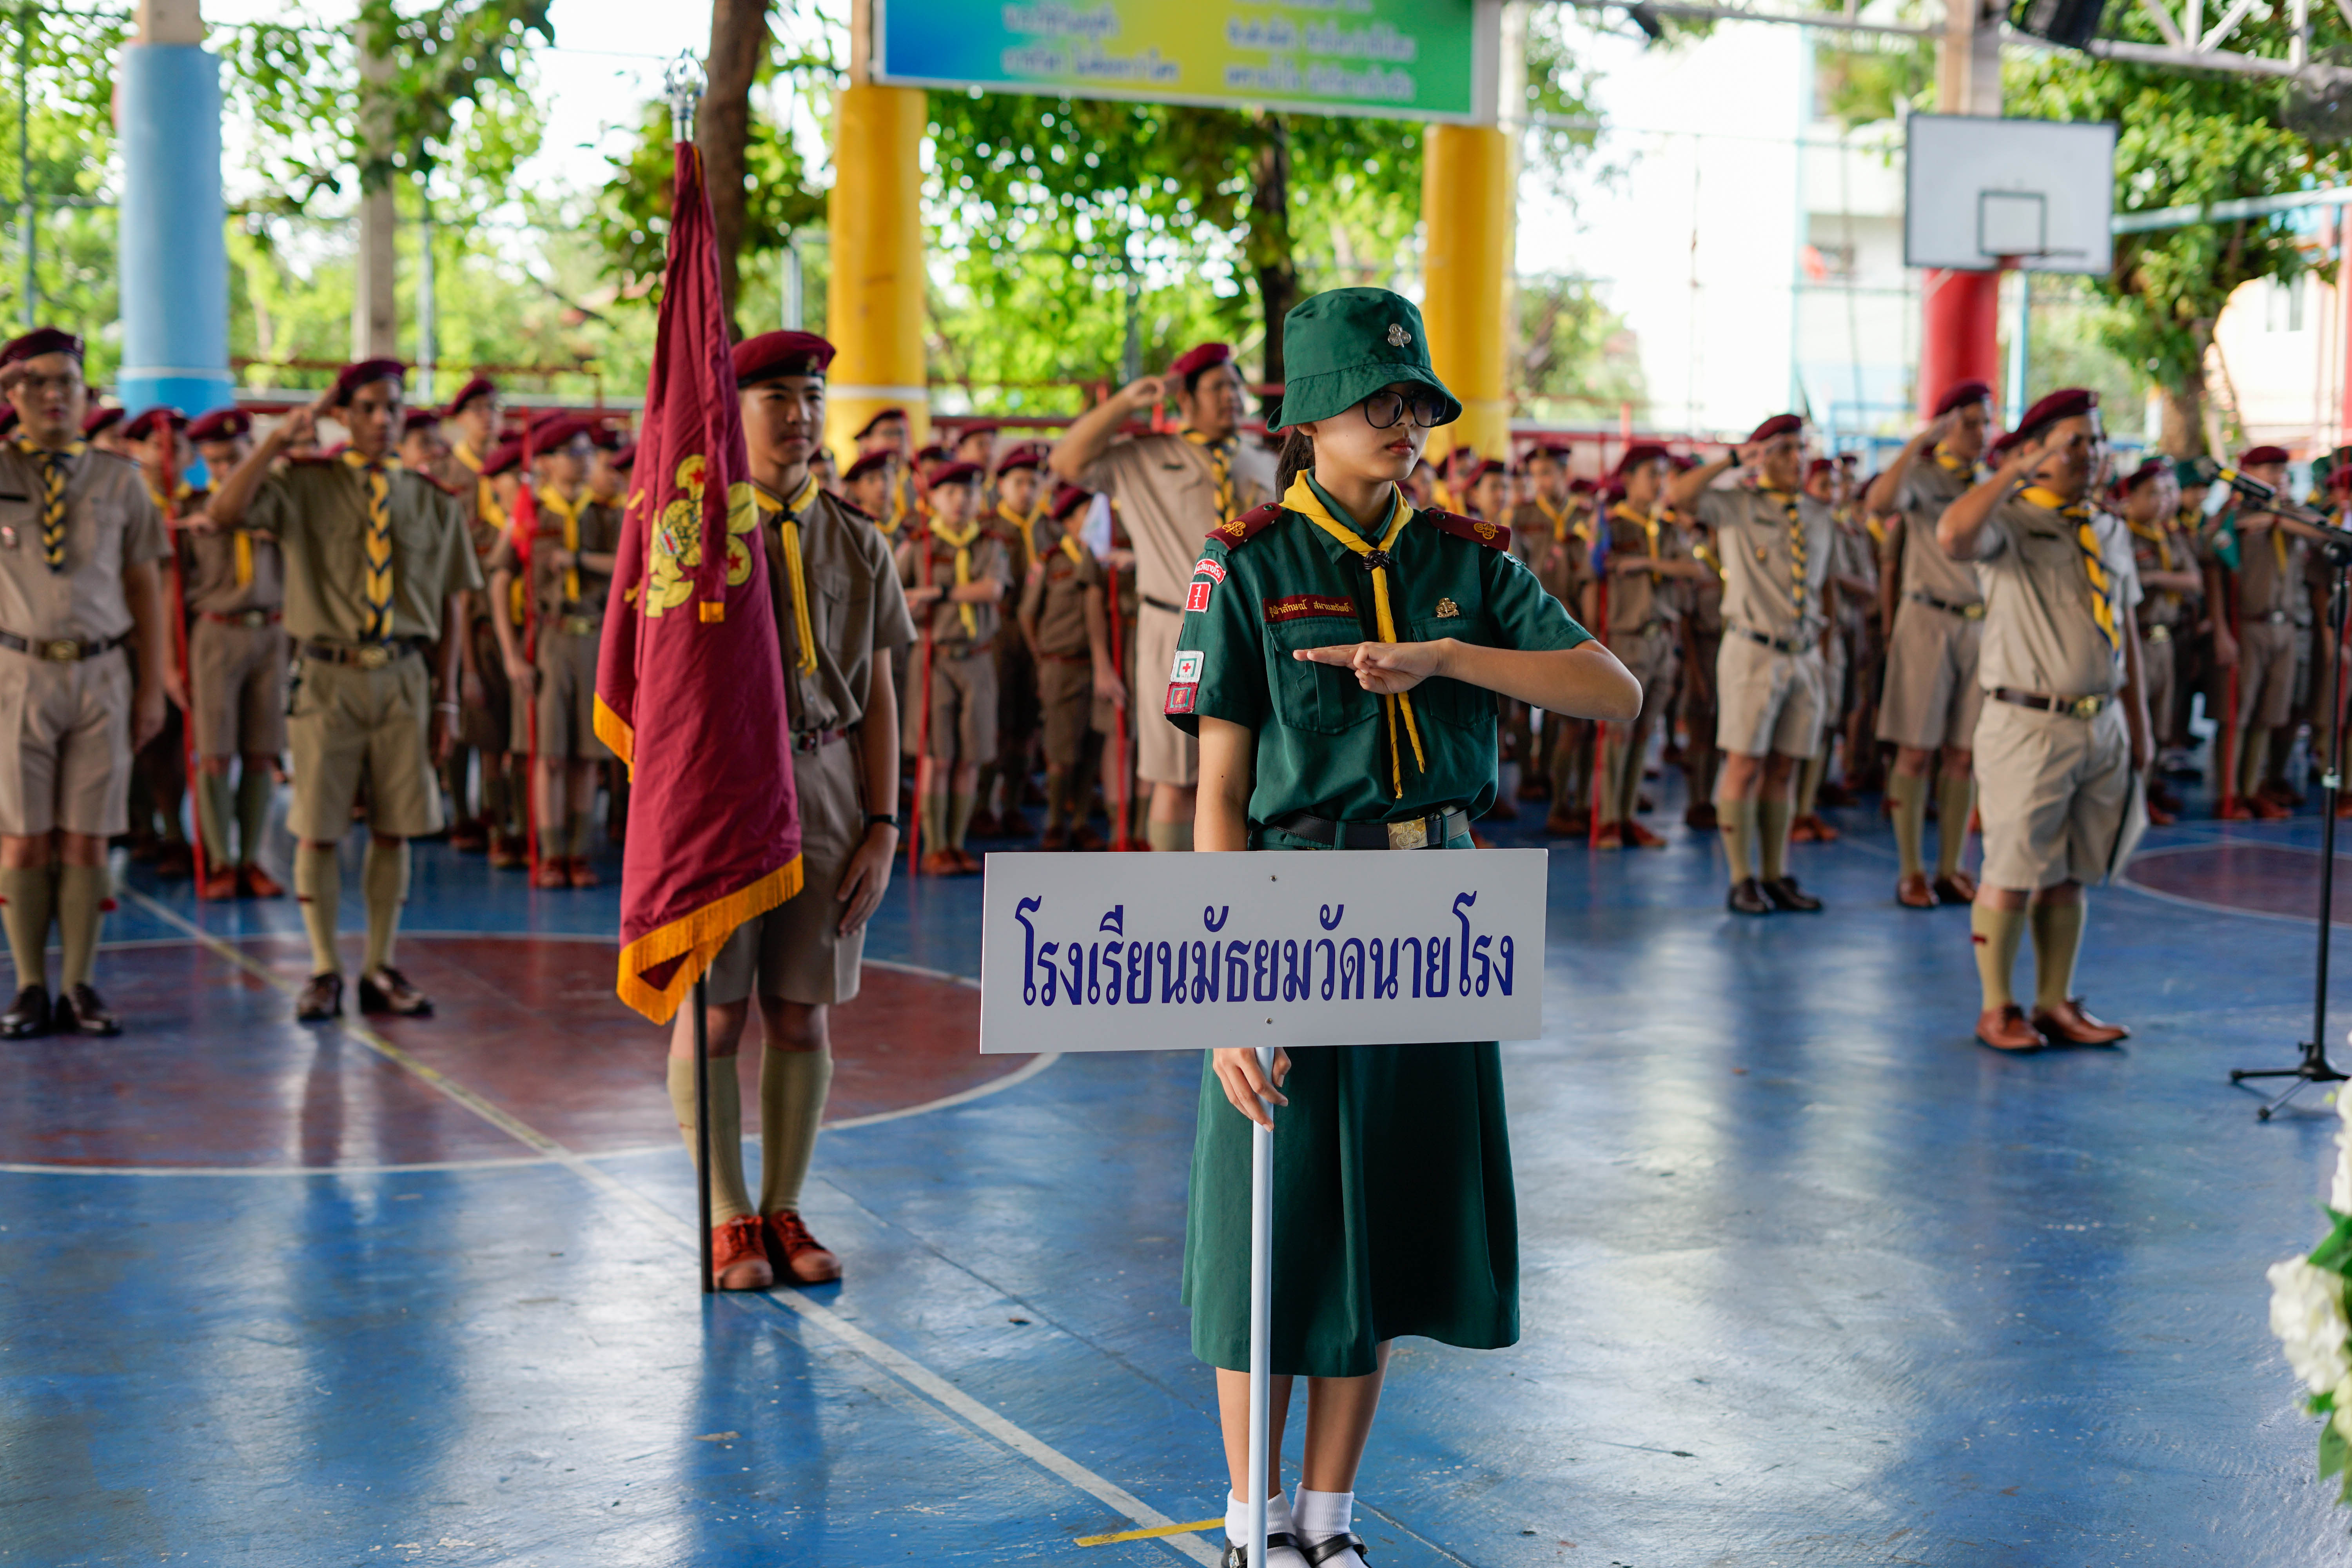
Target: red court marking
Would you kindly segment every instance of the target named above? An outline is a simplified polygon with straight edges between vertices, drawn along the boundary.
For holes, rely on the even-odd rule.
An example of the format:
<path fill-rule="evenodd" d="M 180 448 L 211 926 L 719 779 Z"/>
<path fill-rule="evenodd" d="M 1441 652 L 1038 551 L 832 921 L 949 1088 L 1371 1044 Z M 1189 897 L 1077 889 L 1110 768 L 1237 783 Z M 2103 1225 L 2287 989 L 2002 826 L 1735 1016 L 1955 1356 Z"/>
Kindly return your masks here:
<path fill-rule="evenodd" d="M 0 1163 L 217 1167 L 372 1165 L 526 1158 L 531 1152 L 333 1027 L 294 1025 L 289 997 L 193 943 L 107 951 L 98 978 L 127 1029 L 116 1039 L 0 1042 Z M 434 1019 L 369 1021 L 404 1050 L 583 1154 L 677 1142 L 665 1085 L 666 1033 L 624 1007 L 613 994 L 614 952 L 605 943 L 489 936 L 407 939 L 400 944 L 400 965 L 437 1004 Z M 978 991 L 939 978 L 868 966 L 860 998 L 834 1014 L 835 1073 L 827 1117 L 840 1121 L 919 1106 L 1007 1077 L 1032 1058 L 978 1055 Z M 263 964 L 298 984 L 309 965 L 306 943 L 273 937 L 244 944 Z M 740 1058 L 747 1132 L 757 1129 L 756 1043 Z"/>
<path fill-rule="evenodd" d="M 2126 882 L 2154 892 L 2227 909 L 2305 920 L 2315 917 L 2319 899 L 2320 856 L 2315 850 L 2244 842 L 2226 842 L 2143 856 L 2130 863 Z M 2338 855 L 2333 894 L 2333 921 L 2352 923 L 2352 857 Z"/>

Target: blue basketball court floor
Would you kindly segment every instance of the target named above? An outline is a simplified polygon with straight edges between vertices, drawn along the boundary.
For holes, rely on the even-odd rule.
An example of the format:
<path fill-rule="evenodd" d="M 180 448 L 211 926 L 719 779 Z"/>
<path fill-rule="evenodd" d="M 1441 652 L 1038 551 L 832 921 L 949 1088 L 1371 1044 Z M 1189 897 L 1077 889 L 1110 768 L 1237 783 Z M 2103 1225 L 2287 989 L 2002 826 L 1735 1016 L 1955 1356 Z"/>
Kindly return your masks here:
<path fill-rule="evenodd" d="M 662 1038 L 612 997 L 616 889 L 547 894 L 435 845 L 421 847 L 400 963 L 441 1005 L 436 1019 L 303 1029 L 289 1019 L 307 956 L 291 903 L 210 905 L 131 872 L 99 980 L 131 1027 L 120 1039 L 0 1046 L 0 1563 L 741 1565 L 1213 1563 L 1216 1533 L 1087 1542 L 1221 1514 L 1224 1485 L 1208 1373 L 1192 1359 L 1177 1282 L 1198 1062 L 1190 1056 L 977 1057 L 977 881 L 896 886 L 875 927 L 866 996 L 839 1016 L 835 1100 L 807 1211 L 848 1272 L 837 1288 L 704 1299 L 694 1290 L 693 1186 L 663 1092 Z M 1793 852 L 1827 913 L 1738 921 L 1721 910 L 1720 852 L 1675 827 L 1665 853 L 1553 851 L 1545 1038 L 1505 1047 L 1522 1221 L 1524 1342 L 1502 1352 L 1402 1343 L 1360 1481 L 1358 1520 L 1378 1566 L 2352 1564 L 2347 1520 L 2313 1475 L 2314 1427 L 2266 1331 L 2263 1268 L 2315 1240 L 2336 1121 L 2318 1093 L 2266 1126 L 2227 1068 L 2287 1064 L 2308 1025 L 2318 822 L 2185 826 L 2152 836 L 2127 888 L 2096 892 L 2080 989 L 2136 1034 L 2122 1048 L 2005 1058 L 1979 1047 L 1966 910 L 1901 910 L 1885 826 L 1859 808 L 1832 814 L 1844 839 Z"/>

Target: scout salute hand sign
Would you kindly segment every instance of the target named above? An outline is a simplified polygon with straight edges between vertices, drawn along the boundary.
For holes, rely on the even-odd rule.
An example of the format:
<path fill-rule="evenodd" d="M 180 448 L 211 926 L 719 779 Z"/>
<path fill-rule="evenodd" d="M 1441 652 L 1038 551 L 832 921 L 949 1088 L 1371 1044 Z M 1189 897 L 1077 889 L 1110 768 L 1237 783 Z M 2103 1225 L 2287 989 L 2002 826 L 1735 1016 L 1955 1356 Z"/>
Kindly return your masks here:
<path fill-rule="evenodd" d="M 1507 526 L 1412 508 L 1401 491 L 1429 437 L 1461 410 L 1431 370 L 1420 312 L 1388 290 L 1359 287 L 1310 298 L 1286 317 L 1281 500 L 1234 517 L 1213 532 L 1195 564 L 1161 709 L 1201 744 L 1195 846 L 1202 850 L 1462 847 L 1496 790 L 1496 693 L 1559 713 L 1624 722 L 1640 710 L 1640 689 L 1509 551 Z M 1271 1497 L 1267 1568 L 1362 1568 L 1362 1543 L 1349 1531 L 1353 1486 L 1392 1338 L 1414 1333 L 1475 1349 L 1507 1345 L 1517 1338 L 1516 1220 L 1496 1045 L 1492 1043 L 1313 1048 L 1275 1055 L 1270 1076 L 1251 1048 L 1214 1050 L 1202 1078 L 1184 1273 L 1196 1352 L 1215 1366 L 1229 1468 L 1228 1537 L 1245 1537 L 1252 1500 Z M 1277 1456 L 1290 1376 L 1309 1378 L 1308 1445 L 1296 1508 L 1280 1497 L 1280 1475 L 1249 1473 L 1247 1271 L 1252 1131 L 1281 1126 L 1275 1170 L 1271 1444 Z"/>

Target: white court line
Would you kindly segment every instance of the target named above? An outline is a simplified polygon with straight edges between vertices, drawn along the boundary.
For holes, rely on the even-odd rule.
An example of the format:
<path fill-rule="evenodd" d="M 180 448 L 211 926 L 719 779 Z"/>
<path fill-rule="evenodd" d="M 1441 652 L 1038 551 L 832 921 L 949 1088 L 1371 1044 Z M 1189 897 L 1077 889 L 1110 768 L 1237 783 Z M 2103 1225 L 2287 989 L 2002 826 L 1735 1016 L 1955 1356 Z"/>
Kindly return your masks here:
<path fill-rule="evenodd" d="M 1159 1529 L 1178 1522 L 986 1406 L 939 1374 L 843 1317 L 796 1291 L 784 1289 L 764 1294 L 768 1305 L 797 1315 L 963 1422 L 1114 1510 L 1139 1528 Z M 699 1258 L 694 1226 L 562 1144 L 402 1049 L 361 1021 L 338 1020 L 341 1032 L 605 1194 L 646 1220 L 664 1241 Z M 125 888 L 122 893 L 234 965 L 287 994 L 296 988 L 248 955 L 140 891 Z M 1221 1556 L 1196 1535 L 1160 1538 L 1167 1545 L 1194 1562 L 1215 1568 Z"/>

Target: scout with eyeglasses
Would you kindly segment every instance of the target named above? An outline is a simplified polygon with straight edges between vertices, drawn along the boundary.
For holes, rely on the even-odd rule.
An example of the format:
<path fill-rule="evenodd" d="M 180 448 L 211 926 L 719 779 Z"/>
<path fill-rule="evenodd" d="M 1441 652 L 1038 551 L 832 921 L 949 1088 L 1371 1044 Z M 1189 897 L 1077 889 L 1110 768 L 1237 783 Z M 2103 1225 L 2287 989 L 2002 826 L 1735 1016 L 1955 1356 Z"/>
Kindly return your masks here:
<path fill-rule="evenodd" d="M 1238 516 L 1213 531 L 1199 557 L 1162 709 L 1171 721 L 1198 736 L 1202 766 L 1194 843 L 1201 851 L 1468 847 L 1471 820 L 1495 798 L 1497 694 L 1560 713 L 1622 721 L 1640 707 L 1638 685 L 1511 553 L 1507 525 L 1412 508 L 1399 490 L 1434 427 L 1455 420 L 1461 406 L 1432 372 L 1420 312 L 1387 289 L 1357 287 L 1312 297 L 1286 318 L 1281 500 Z M 1252 1485 L 1270 1496 L 1270 1563 L 1362 1568 L 1362 1542 L 1349 1530 L 1354 1481 L 1393 1339 L 1418 1334 L 1465 1348 L 1497 1348 L 1517 1338 L 1516 1220 L 1496 1047 L 1493 1043 L 1302 1049 L 1276 1054 L 1269 1076 L 1251 1048 L 1214 1050 L 1200 1085 L 1184 1279 L 1196 1354 L 1214 1365 L 1230 1478 L 1228 1535 L 1244 1534 Z M 1280 1474 L 1248 1474 L 1248 1250 L 1251 1122 L 1282 1128 L 1274 1203 L 1281 1245 L 1272 1310 L 1272 1454 L 1278 1457 L 1291 1378 L 1309 1379 L 1307 1443 L 1297 1504 L 1280 1497 Z"/>

